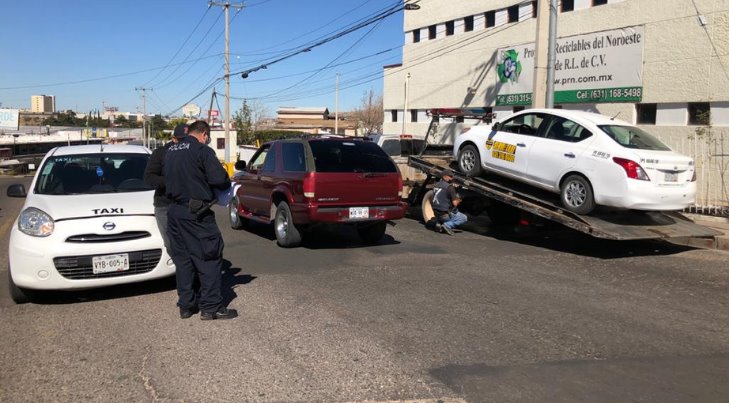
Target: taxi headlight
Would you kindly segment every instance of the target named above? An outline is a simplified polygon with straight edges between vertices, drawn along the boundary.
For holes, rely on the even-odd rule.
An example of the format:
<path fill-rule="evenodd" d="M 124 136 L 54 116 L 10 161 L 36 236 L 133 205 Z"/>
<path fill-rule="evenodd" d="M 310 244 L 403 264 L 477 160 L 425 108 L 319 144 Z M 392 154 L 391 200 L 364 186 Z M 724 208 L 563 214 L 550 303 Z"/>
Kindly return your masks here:
<path fill-rule="evenodd" d="M 28 235 L 40 237 L 45 237 L 51 235 L 54 229 L 54 221 L 46 212 L 36 208 L 30 207 L 21 212 L 18 221 L 18 229 L 22 232 Z"/>

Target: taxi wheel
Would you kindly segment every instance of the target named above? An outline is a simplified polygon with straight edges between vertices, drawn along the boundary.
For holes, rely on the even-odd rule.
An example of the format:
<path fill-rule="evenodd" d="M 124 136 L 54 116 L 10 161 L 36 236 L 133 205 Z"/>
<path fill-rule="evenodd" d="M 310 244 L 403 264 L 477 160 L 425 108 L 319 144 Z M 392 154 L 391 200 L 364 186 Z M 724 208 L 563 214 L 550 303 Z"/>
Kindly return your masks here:
<path fill-rule="evenodd" d="M 468 176 L 478 176 L 482 173 L 481 160 L 479 153 L 475 146 L 470 144 L 461 148 L 458 153 L 458 167 L 460 171 Z"/>
<path fill-rule="evenodd" d="M 30 302 L 32 297 L 32 294 L 30 290 L 23 289 L 17 286 L 14 282 L 11 274 L 9 269 L 8 272 L 8 280 L 10 295 L 12 300 L 17 304 L 22 304 Z"/>
<path fill-rule="evenodd" d="M 596 205 L 594 199 L 592 187 L 587 179 L 580 175 L 571 175 L 564 180 L 562 184 L 560 196 L 562 204 L 567 210 L 577 214 L 588 214 L 593 211 Z"/>
<path fill-rule="evenodd" d="M 274 222 L 274 230 L 278 244 L 282 247 L 289 248 L 298 246 L 301 242 L 301 234 L 294 224 L 289 206 L 286 202 L 281 202 L 277 205 Z"/>
<path fill-rule="evenodd" d="M 358 234 L 363 241 L 367 244 L 375 244 L 379 243 L 384 236 L 386 231 L 386 221 L 377 221 L 379 222 L 364 224 L 357 224 L 357 230 Z"/>
<path fill-rule="evenodd" d="M 237 203 L 237 198 L 232 198 L 228 206 L 229 212 L 229 218 L 230 224 L 232 229 L 242 229 L 245 225 L 245 219 L 240 216 L 237 211 L 238 201 Z"/>

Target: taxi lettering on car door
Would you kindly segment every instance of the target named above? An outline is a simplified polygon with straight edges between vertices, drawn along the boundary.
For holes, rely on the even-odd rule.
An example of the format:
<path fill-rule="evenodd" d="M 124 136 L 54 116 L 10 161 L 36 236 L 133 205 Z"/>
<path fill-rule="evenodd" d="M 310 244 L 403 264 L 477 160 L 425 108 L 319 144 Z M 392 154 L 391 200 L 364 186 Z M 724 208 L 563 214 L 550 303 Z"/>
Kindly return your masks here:
<path fill-rule="evenodd" d="M 528 157 L 534 142 L 537 138 L 546 116 L 540 113 L 527 113 L 507 120 L 499 126 L 497 131 L 492 132 L 485 144 L 486 152 L 484 157 L 487 168 L 511 175 L 522 177 L 526 172 Z"/>

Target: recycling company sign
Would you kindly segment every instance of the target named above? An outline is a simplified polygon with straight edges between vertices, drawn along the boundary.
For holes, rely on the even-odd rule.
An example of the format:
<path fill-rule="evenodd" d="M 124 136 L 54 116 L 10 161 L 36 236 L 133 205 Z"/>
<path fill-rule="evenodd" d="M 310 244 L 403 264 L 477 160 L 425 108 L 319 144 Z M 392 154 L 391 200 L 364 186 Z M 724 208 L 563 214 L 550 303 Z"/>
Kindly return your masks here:
<path fill-rule="evenodd" d="M 597 103 L 620 102 L 640 102 L 642 98 L 642 75 L 644 36 L 644 26 L 635 26 L 562 38 L 557 38 L 554 86 L 554 103 Z M 497 49 L 497 93 L 496 106 L 530 105 L 532 101 L 535 49 L 535 43 L 526 44 Z"/>

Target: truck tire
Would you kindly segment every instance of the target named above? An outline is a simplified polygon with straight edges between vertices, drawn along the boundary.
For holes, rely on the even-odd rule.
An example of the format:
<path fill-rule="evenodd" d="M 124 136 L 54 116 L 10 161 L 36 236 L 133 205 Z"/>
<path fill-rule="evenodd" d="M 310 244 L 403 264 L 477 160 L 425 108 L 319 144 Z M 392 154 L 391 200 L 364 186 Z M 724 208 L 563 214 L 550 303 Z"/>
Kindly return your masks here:
<path fill-rule="evenodd" d="M 230 225 L 232 229 L 242 229 L 245 225 L 245 219 L 240 216 L 237 211 L 238 203 L 236 198 L 232 198 L 228 206 L 229 212 L 229 217 Z"/>
<path fill-rule="evenodd" d="M 510 226 L 517 225 L 521 217 L 521 213 L 519 209 L 510 205 L 503 203 L 504 202 L 492 201 L 494 202 L 485 209 L 492 224 L 499 226 Z"/>
<path fill-rule="evenodd" d="M 30 302 L 33 296 L 32 291 L 21 288 L 16 285 L 13 280 L 9 268 L 8 271 L 8 277 L 9 291 L 11 299 L 17 304 L 22 304 Z"/>
<path fill-rule="evenodd" d="M 299 246 L 302 241 L 301 234 L 294 224 L 289 205 L 283 201 L 277 205 L 274 221 L 274 230 L 279 247 L 290 248 Z"/>
<path fill-rule="evenodd" d="M 386 221 L 379 221 L 374 223 L 358 224 L 356 228 L 359 236 L 364 243 L 372 245 L 379 243 L 384 236 L 386 231 Z"/>
<path fill-rule="evenodd" d="M 594 199 L 592 187 L 588 180 L 583 176 L 574 174 L 567 177 L 562 184 L 560 194 L 561 204 L 569 211 L 578 214 L 588 214 L 593 211 L 596 205 Z"/>
<path fill-rule="evenodd" d="M 481 175 L 483 171 L 481 165 L 481 159 L 478 151 L 474 145 L 469 144 L 461 148 L 458 153 L 457 165 L 459 170 L 466 175 L 473 177 Z"/>
<path fill-rule="evenodd" d="M 424 223 L 428 223 L 436 218 L 432 206 L 432 201 L 434 193 L 433 190 L 428 190 L 424 195 L 421 202 L 421 212 Z"/>

